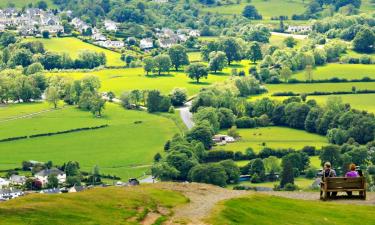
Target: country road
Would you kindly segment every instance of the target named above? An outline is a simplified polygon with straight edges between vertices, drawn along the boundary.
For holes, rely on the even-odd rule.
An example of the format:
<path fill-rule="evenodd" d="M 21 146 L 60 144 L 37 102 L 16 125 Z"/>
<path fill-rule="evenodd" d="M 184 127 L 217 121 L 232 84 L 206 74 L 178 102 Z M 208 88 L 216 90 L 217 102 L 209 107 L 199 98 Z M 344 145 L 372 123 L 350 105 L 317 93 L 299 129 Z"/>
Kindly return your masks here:
<path fill-rule="evenodd" d="M 189 111 L 192 102 L 190 101 L 188 102 L 186 102 L 184 106 L 180 108 L 176 109 L 180 111 L 180 115 L 182 120 L 186 126 L 189 130 L 194 126 L 193 117 L 192 113 Z"/>

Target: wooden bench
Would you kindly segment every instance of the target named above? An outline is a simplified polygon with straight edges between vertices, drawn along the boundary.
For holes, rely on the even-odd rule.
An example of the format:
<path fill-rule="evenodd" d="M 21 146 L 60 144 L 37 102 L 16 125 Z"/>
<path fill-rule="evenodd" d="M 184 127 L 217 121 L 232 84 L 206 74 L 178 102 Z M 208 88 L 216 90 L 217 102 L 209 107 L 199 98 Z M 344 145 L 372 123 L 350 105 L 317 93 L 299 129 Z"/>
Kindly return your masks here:
<path fill-rule="evenodd" d="M 366 198 L 366 182 L 365 177 L 348 178 L 346 177 L 327 177 L 321 182 L 321 186 L 320 199 L 325 200 L 326 200 L 331 196 L 327 196 L 329 192 L 350 192 L 357 191 L 359 192 L 359 196 L 360 198 L 365 200 Z"/>

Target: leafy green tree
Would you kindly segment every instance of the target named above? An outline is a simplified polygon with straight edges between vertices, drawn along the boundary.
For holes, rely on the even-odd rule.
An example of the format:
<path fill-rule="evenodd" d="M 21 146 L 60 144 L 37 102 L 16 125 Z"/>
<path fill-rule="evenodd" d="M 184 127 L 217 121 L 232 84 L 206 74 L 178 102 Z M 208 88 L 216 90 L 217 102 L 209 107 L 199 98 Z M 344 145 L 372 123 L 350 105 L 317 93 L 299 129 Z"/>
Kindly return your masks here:
<path fill-rule="evenodd" d="M 312 107 L 306 117 L 304 124 L 304 127 L 306 131 L 314 133 L 317 131 L 317 126 L 316 128 L 317 121 L 319 118 L 322 112 L 322 111 L 320 108 L 314 107 L 313 108 Z"/>
<path fill-rule="evenodd" d="M 279 173 L 281 170 L 281 166 L 278 158 L 274 156 L 270 156 L 270 157 L 263 159 L 264 166 L 265 168 L 265 172 L 270 174 Z"/>
<path fill-rule="evenodd" d="M 28 66 L 25 72 L 28 75 L 35 74 L 43 71 L 44 69 L 43 65 L 41 63 L 37 62 L 35 63 L 34 63 Z"/>
<path fill-rule="evenodd" d="M 222 129 L 224 129 L 232 127 L 233 123 L 234 125 L 235 117 L 232 110 L 227 108 L 219 108 L 217 112 L 219 122 L 221 130 Z"/>
<path fill-rule="evenodd" d="M 147 58 L 145 58 L 144 61 L 144 70 L 146 71 L 146 75 L 148 75 L 150 74 L 148 73 L 153 71 L 155 67 L 155 63 L 153 58 L 149 57 Z"/>
<path fill-rule="evenodd" d="M 66 183 L 68 187 L 77 186 L 81 186 L 81 178 L 78 176 L 68 176 L 66 179 Z"/>
<path fill-rule="evenodd" d="M 212 138 L 213 135 L 212 131 L 207 123 L 200 123 L 196 125 L 188 132 L 187 136 L 187 140 L 193 141 L 194 140 L 201 142 L 204 145 L 205 149 L 210 149 L 213 143 Z"/>
<path fill-rule="evenodd" d="M 265 178 L 265 169 L 264 164 L 262 160 L 263 159 L 257 158 L 251 163 L 250 171 L 249 171 L 251 175 L 257 174 L 257 176 L 259 176 L 260 181 L 263 181 Z"/>
<path fill-rule="evenodd" d="M 217 163 L 212 163 L 214 164 L 199 164 L 192 168 L 189 174 L 189 179 L 194 182 L 196 182 L 212 184 L 224 187 L 225 186 L 228 179 L 226 172 L 223 166 Z"/>
<path fill-rule="evenodd" d="M 58 179 L 56 175 L 51 174 L 51 176 L 50 174 L 47 178 L 47 187 L 50 188 L 57 188 L 58 186 Z"/>
<path fill-rule="evenodd" d="M 12 44 L 16 43 L 17 39 L 16 40 L 16 35 L 11 32 L 3 32 L 0 37 L 0 43 L 3 47 L 7 47 L 11 44 Z"/>
<path fill-rule="evenodd" d="M 187 55 L 185 47 L 182 46 L 182 45 L 176 44 L 178 45 L 174 45 L 170 48 L 169 48 L 168 52 L 171 62 L 171 63 L 175 68 L 176 71 L 178 71 L 179 67 L 185 65 L 189 65 L 190 62 L 189 61 L 188 55 Z"/>
<path fill-rule="evenodd" d="M 52 86 L 50 87 L 46 90 L 45 96 L 46 100 L 46 101 L 53 105 L 56 110 L 58 102 L 60 100 L 60 96 L 56 87 Z"/>
<path fill-rule="evenodd" d="M 154 164 L 151 169 L 151 172 L 153 176 L 161 180 L 162 181 L 169 181 L 177 179 L 179 177 L 180 173 L 176 168 L 170 165 L 166 162 L 162 162 L 160 163 Z"/>
<path fill-rule="evenodd" d="M 12 55 L 10 59 L 10 64 L 13 66 L 21 65 L 22 67 L 26 67 L 30 65 L 32 62 L 32 53 L 27 49 L 17 49 Z"/>
<path fill-rule="evenodd" d="M 226 38 L 220 41 L 219 48 L 220 51 L 222 51 L 226 54 L 228 65 L 232 65 L 230 64 L 234 61 L 242 60 L 243 50 L 241 46 L 238 41 L 234 38 L 230 37 L 231 38 Z"/>
<path fill-rule="evenodd" d="M 292 37 L 288 37 L 284 39 L 283 42 L 284 43 L 286 47 L 291 48 L 292 48 L 297 45 L 297 41 Z"/>
<path fill-rule="evenodd" d="M 67 176 L 76 176 L 80 175 L 80 170 L 79 172 L 80 167 L 78 162 L 74 161 L 70 161 L 64 165 L 64 170 Z"/>
<path fill-rule="evenodd" d="M 43 32 L 42 30 L 42 37 L 46 39 L 48 39 L 50 36 L 50 34 L 48 30 L 44 30 Z"/>
<path fill-rule="evenodd" d="M 284 110 L 285 116 L 285 120 L 288 125 L 293 128 L 302 129 L 305 127 L 305 121 L 310 109 L 310 107 L 303 103 L 294 102 L 290 102 L 292 103 L 287 104 Z"/>
<path fill-rule="evenodd" d="M 289 82 L 288 81 L 292 74 L 292 72 L 289 67 L 285 66 L 283 66 L 280 72 L 280 77 L 284 79 L 285 82 Z"/>
<path fill-rule="evenodd" d="M 375 35 L 373 31 L 368 28 L 364 27 L 366 28 L 363 28 L 358 32 L 353 40 L 353 46 L 355 50 L 362 52 L 372 52 L 375 48 Z"/>
<path fill-rule="evenodd" d="M 186 89 L 182 88 L 174 88 L 170 94 L 171 100 L 172 105 L 175 106 L 182 106 L 187 99 L 187 93 Z"/>
<path fill-rule="evenodd" d="M 249 48 L 247 52 L 247 56 L 253 63 L 254 65 L 257 60 L 261 60 L 263 58 L 261 48 L 258 42 L 251 42 Z"/>
<path fill-rule="evenodd" d="M 218 132 L 220 128 L 219 116 L 216 108 L 210 107 L 200 107 L 197 112 L 193 115 L 193 119 L 195 123 L 199 123 L 206 120 L 210 125 L 212 128 L 214 132 Z M 226 112 L 225 112 L 226 114 L 228 113 Z"/>
<path fill-rule="evenodd" d="M 96 94 L 95 96 L 94 94 L 90 100 L 90 110 L 94 116 L 101 117 L 103 109 L 105 108 L 105 102 L 106 102 L 100 95 Z"/>
<path fill-rule="evenodd" d="M 38 1 L 36 4 L 37 9 L 38 8 L 46 11 L 48 7 L 48 5 L 45 1 L 41 0 L 42 1 Z"/>
<path fill-rule="evenodd" d="M 169 56 L 167 55 L 157 55 L 159 56 L 155 56 L 154 59 L 155 68 L 157 69 L 159 77 L 161 74 L 161 72 L 169 72 L 170 68 L 172 64 L 171 65 L 171 60 Z"/>
<path fill-rule="evenodd" d="M 199 83 L 199 80 L 204 77 L 205 78 L 207 78 L 208 74 L 208 70 L 206 66 L 204 64 L 200 63 L 192 63 L 186 68 L 186 72 L 189 77 L 189 78 L 194 79 Z"/>
<path fill-rule="evenodd" d="M 238 182 L 240 175 L 240 170 L 239 168 L 233 160 L 225 160 L 218 163 L 223 166 L 225 170 L 226 174 L 228 178 L 226 182 L 227 184 L 234 183 L 238 183 Z"/>
<path fill-rule="evenodd" d="M 341 154 L 340 149 L 338 146 L 334 145 L 330 145 L 326 146 L 323 146 L 319 157 L 321 160 L 322 165 L 326 162 L 330 162 L 333 168 L 340 166 L 341 162 Z"/>
<path fill-rule="evenodd" d="M 258 12 L 256 8 L 252 5 L 247 5 L 243 10 L 242 15 L 247 18 L 250 19 L 258 20 L 262 19 L 262 17 Z"/>
<path fill-rule="evenodd" d="M 294 184 L 294 172 L 292 163 L 287 157 L 283 157 L 282 162 L 282 169 L 280 185 L 281 188 L 285 187 L 285 185 L 291 183 L 289 184 Z"/>
<path fill-rule="evenodd" d="M 153 112 L 158 112 L 159 110 L 159 106 L 162 100 L 162 95 L 161 97 L 160 91 L 156 90 L 152 90 L 148 92 L 147 103 L 147 108 L 148 112 L 152 113 Z"/>
<path fill-rule="evenodd" d="M 198 162 L 197 160 L 193 155 L 191 151 L 181 152 L 177 151 L 173 151 L 167 155 L 165 161 L 171 166 L 177 169 L 179 172 L 178 180 L 187 180 L 189 171 L 195 166 L 199 163 Z"/>
<path fill-rule="evenodd" d="M 209 69 L 210 71 L 214 71 L 214 73 L 217 73 L 217 71 L 222 71 L 227 63 L 227 59 L 225 53 L 221 51 L 214 51 L 216 52 L 211 52 L 209 56 Z"/>

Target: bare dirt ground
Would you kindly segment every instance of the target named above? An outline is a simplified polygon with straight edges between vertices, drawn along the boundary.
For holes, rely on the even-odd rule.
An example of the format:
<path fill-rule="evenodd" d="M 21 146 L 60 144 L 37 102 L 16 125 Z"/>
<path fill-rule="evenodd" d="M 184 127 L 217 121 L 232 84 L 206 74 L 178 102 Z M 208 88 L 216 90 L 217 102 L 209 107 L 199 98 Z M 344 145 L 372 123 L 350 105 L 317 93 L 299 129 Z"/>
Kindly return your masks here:
<path fill-rule="evenodd" d="M 174 213 L 172 217 L 166 224 L 168 225 L 177 224 L 200 225 L 206 225 L 202 220 L 203 218 L 207 217 L 218 202 L 228 199 L 238 197 L 242 195 L 248 195 L 252 192 L 240 191 L 235 191 L 226 189 L 211 185 L 206 184 L 188 183 L 158 183 L 156 185 L 163 189 L 171 190 L 180 192 L 188 198 L 191 199 L 189 203 L 181 206 L 174 209 Z"/>

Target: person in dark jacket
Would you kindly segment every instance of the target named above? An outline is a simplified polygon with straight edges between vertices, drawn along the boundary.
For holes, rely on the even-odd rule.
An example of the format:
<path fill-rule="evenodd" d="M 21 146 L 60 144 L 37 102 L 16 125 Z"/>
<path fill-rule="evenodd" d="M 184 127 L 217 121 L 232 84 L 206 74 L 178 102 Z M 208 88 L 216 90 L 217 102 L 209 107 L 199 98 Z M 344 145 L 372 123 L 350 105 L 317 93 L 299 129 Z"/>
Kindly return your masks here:
<path fill-rule="evenodd" d="M 324 165 L 324 167 L 322 173 L 322 179 L 324 182 L 324 178 L 327 177 L 336 177 L 336 171 L 331 168 L 331 164 L 330 162 L 326 162 Z M 328 197 L 333 197 L 337 196 L 337 192 L 329 192 L 327 193 Z"/>

